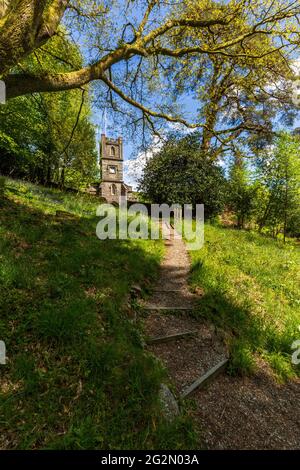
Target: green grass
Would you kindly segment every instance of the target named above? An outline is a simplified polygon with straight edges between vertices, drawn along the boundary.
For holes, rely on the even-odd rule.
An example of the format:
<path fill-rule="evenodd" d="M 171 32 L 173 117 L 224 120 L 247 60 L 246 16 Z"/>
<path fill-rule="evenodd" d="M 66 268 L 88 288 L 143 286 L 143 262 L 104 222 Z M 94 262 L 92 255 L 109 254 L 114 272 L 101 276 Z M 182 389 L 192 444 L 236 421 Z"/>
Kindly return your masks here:
<path fill-rule="evenodd" d="M 205 229 L 205 244 L 202 250 L 191 252 L 192 263 L 191 286 L 196 287 L 203 287 L 204 295 L 200 302 L 197 314 L 213 321 L 220 329 L 224 330 L 231 352 L 229 371 L 233 374 L 250 374 L 255 370 L 256 358 L 261 357 L 268 361 L 280 380 L 284 380 L 299 373 L 299 368 L 291 364 L 291 345 L 294 339 L 299 339 L 300 311 L 300 274 L 299 270 L 300 260 L 300 249 L 296 242 L 283 243 L 252 232 L 242 231 L 206 224 Z"/>
<path fill-rule="evenodd" d="M 0 448 L 21 449 L 136 449 L 185 448 L 193 446 L 196 438 L 189 419 L 184 416 L 169 424 L 163 420 L 158 395 L 160 383 L 165 379 L 165 372 L 156 360 L 144 351 L 140 323 L 133 321 L 133 311 L 129 296 L 130 286 L 137 282 L 146 290 L 156 276 L 163 249 L 161 241 L 133 240 L 124 241 L 112 240 L 101 241 L 96 238 L 95 230 L 98 219 L 95 215 L 97 203 L 93 197 L 70 194 L 10 180 L 5 184 L 4 195 L 0 200 L 0 290 L 1 298 L 0 339 L 6 342 L 8 364 L 0 367 Z M 74 217 L 55 217 L 56 210 L 70 211 Z"/>

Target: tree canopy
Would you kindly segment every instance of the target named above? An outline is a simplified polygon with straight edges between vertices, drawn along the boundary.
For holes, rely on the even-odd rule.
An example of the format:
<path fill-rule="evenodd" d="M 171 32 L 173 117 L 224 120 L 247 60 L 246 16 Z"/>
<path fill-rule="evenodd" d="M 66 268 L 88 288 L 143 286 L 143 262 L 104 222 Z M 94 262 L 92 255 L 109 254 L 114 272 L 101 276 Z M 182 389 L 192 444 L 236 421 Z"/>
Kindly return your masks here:
<path fill-rule="evenodd" d="M 156 203 L 181 204 L 193 204 L 205 204 L 205 217 L 210 218 L 221 212 L 224 206 L 226 189 L 226 182 L 221 167 L 212 161 L 206 153 L 201 151 L 200 144 L 201 137 L 198 133 L 194 133 L 184 137 L 176 135 L 170 137 L 160 151 L 149 160 L 145 168 L 143 176 L 140 182 L 140 189 L 145 197 Z"/>
<path fill-rule="evenodd" d="M 266 197 L 260 201 L 261 213 L 259 219 L 259 225 L 261 230 L 265 227 L 270 230 L 275 234 L 282 231 L 285 239 L 287 234 L 299 237 L 300 231 L 300 160 L 299 156 L 300 146 L 299 136 L 293 136 L 283 132 L 276 140 L 274 146 L 266 155 L 260 154 L 258 161 L 258 179 L 266 189 Z"/>
<path fill-rule="evenodd" d="M 15 177 L 21 177 L 45 184 L 55 184 L 77 188 L 84 187 L 96 177 L 96 169 L 97 153 L 95 147 L 95 133 L 94 128 L 90 121 L 90 104 L 88 95 L 84 89 L 60 92 L 53 94 L 49 93 L 20 96 L 13 100 L 9 100 L 6 106 L 0 107 L 0 149 L 1 153 L 0 168 L 1 173 Z M 82 59 L 78 48 L 65 38 L 55 37 L 45 48 L 26 59 L 26 68 L 34 73 L 44 68 L 49 68 L 62 72 L 70 67 L 67 62 L 81 63 Z M 58 63 L 55 58 L 60 53 L 64 53 L 65 63 Z"/>
<path fill-rule="evenodd" d="M 96 98 L 98 103 L 109 102 L 112 109 L 128 119 L 135 125 L 147 126 L 156 133 L 162 121 L 179 123 L 188 127 L 199 127 L 203 134 L 203 147 L 210 145 L 213 139 L 218 152 L 232 146 L 232 138 L 242 138 L 243 133 L 270 134 L 271 119 L 278 108 L 288 108 L 291 104 L 291 96 L 280 85 L 295 77 L 290 63 L 296 57 L 299 44 L 298 26 L 300 11 L 300 2 L 296 0 L 283 1 L 273 0 L 231 0 L 227 2 L 208 0 L 178 0 L 173 2 L 153 0 L 135 0 L 130 2 L 103 0 L 9 0 L 2 3 L 0 11 L 0 73 L 7 86 L 7 97 L 13 97 L 35 92 L 48 92 L 75 89 L 97 81 Z M 26 58 L 33 54 L 39 54 L 57 35 L 69 34 L 84 52 L 84 63 L 73 61 L 65 71 L 45 67 L 41 70 L 33 70 L 27 67 Z M 192 120 L 181 112 L 179 98 L 191 90 L 201 103 L 198 116 Z M 59 63 L 65 60 L 63 52 L 55 57 Z"/>

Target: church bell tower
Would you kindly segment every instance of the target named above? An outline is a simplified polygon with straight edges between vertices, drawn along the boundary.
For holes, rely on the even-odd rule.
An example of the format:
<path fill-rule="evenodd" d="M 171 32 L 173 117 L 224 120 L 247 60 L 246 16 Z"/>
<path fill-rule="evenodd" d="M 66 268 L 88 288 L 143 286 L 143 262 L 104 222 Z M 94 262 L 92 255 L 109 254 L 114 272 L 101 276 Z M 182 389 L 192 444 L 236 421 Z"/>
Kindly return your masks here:
<path fill-rule="evenodd" d="M 119 197 L 124 194 L 123 169 L 123 145 L 122 138 L 114 139 L 107 138 L 105 134 L 101 134 L 100 151 L 101 182 L 101 196 L 105 198 L 109 202 L 119 202 Z"/>

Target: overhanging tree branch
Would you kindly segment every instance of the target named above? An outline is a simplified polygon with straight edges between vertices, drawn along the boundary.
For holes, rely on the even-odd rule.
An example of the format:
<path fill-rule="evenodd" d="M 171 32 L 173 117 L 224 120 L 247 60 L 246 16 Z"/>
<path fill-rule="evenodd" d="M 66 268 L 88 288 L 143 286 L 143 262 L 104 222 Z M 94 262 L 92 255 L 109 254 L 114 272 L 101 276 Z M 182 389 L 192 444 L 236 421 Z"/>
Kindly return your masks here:
<path fill-rule="evenodd" d="M 242 55 L 235 47 L 248 41 L 253 37 L 287 34 L 279 29 L 275 31 L 271 29 L 280 20 L 295 17 L 300 14 L 299 0 L 294 1 L 272 13 L 268 9 L 263 16 L 258 18 L 256 23 L 245 27 L 243 32 L 230 39 L 214 43 L 213 47 L 208 47 L 197 43 L 178 48 L 169 46 L 170 37 L 168 33 L 174 29 L 179 32 L 188 28 L 192 31 L 189 40 L 193 42 L 193 31 L 204 30 L 208 32 L 213 28 L 227 28 L 236 17 L 247 2 L 243 1 L 238 3 L 236 9 L 229 11 L 226 17 L 226 10 L 218 18 L 200 18 L 186 17 L 169 19 L 143 36 L 151 12 L 158 2 L 154 0 L 149 2 L 142 21 L 139 26 L 134 39 L 131 43 L 124 43 L 120 41 L 119 46 L 91 65 L 69 72 L 53 74 L 49 73 L 36 75 L 30 74 L 9 74 L 8 71 L 22 59 L 45 43 L 55 32 L 66 9 L 71 6 L 70 1 L 66 0 L 39 1 L 31 0 L 19 0 L 17 12 L 7 14 L 4 19 L 4 24 L 0 25 L 0 70 L 6 83 L 8 98 L 35 92 L 47 92 L 68 90 L 81 87 L 94 80 L 102 80 L 106 71 L 118 62 L 126 61 L 135 56 L 155 57 L 159 55 L 177 58 L 194 54 L 207 55 L 221 55 L 231 57 L 243 58 L 251 60 L 260 59 L 282 49 L 288 45 L 287 40 L 277 46 L 270 46 L 268 50 L 258 55 L 245 51 Z M 16 18 L 15 13 L 22 14 L 23 24 L 16 28 Z"/>
<path fill-rule="evenodd" d="M 140 103 L 133 99 L 127 95 L 120 89 L 110 80 L 104 75 L 101 79 L 104 83 L 120 97 L 129 104 L 142 111 L 145 115 L 150 116 L 157 118 L 163 119 L 169 122 L 181 124 L 190 129 L 195 129 L 203 126 L 200 124 L 194 124 L 187 121 L 179 117 L 175 117 L 168 115 L 164 113 L 154 111 L 146 107 Z"/>

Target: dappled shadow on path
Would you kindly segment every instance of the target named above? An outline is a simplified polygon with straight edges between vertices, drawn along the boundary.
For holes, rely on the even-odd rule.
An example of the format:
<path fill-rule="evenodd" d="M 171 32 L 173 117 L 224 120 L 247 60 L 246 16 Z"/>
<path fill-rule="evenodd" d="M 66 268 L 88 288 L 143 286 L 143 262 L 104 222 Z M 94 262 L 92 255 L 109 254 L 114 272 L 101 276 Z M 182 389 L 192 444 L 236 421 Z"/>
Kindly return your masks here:
<path fill-rule="evenodd" d="M 296 380 L 285 384 L 280 384 L 274 380 L 272 373 L 265 363 L 260 363 L 259 367 L 254 376 L 241 378 L 224 375 L 220 376 L 206 389 L 197 391 L 194 396 L 196 405 L 193 415 L 202 430 L 201 438 L 208 449 L 289 449 L 299 449 L 300 421 L 300 381 Z"/>
<path fill-rule="evenodd" d="M 206 388 L 198 391 L 194 394 L 195 404 L 193 415 L 199 424 L 206 447 L 210 449 L 299 449 L 300 421 L 300 379 L 295 377 L 283 383 L 279 382 L 271 368 L 258 352 L 264 351 L 264 354 L 276 354 L 281 350 L 289 360 L 293 338 L 286 332 L 276 328 L 273 323 L 262 316 L 255 315 L 251 308 L 231 301 L 217 284 L 213 287 L 208 287 L 197 303 L 197 307 L 193 312 L 193 316 L 200 320 L 211 321 L 231 351 L 229 366 L 226 373 L 219 377 Z M 210 273 L 204 265 L 198 263 L 194 267 L 197 272 L 197 279 L 201 281 L 201 275 L 209 280 Z"/>

